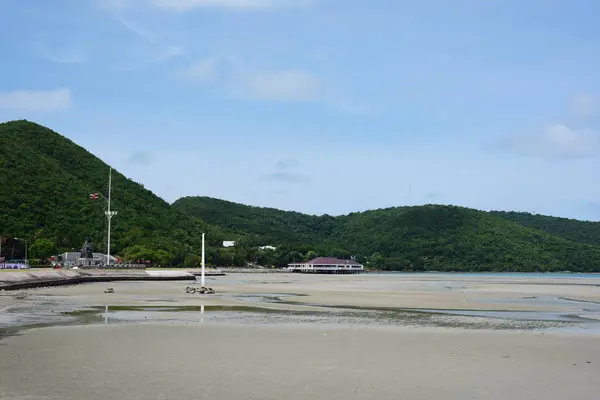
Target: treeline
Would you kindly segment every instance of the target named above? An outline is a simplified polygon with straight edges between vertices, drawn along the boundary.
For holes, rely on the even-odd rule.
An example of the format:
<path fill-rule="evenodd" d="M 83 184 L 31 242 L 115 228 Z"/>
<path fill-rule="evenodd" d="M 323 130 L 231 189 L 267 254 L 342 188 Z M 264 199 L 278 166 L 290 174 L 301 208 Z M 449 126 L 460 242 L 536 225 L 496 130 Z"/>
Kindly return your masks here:
<path fill-rule="evenodd" d="M 551 234 L 544 230 L 528 227 L 497 214 L 454 206 L 430 205 L 411 207 L 396 207 L 356 213 L 338 217 L 305 215 L 266 208 L 252 207 L 226 201 L 201 197 L 187 197 L 177 201 L 172 205 L 214 224 L 236 229 L 243 226 L 252 245 L 274 245 L 289 244 L 277 236 L 277 232 L 285 230 L 304 237 L 304 244 L 295 245 L 302 255 L 311 250 L 318 256 L 338 256 L 344 258 L 353 256 L 370 268 L 386 270 L 419 271 L 517 271 L 530 272 L 561 271 L 600 272 L 600 246 L 592 245 Z M 596 229 L 599 223 L 582 223 L 583 228 Z M 214 214 L 214 208 L 222 211 Z M 288 259 L 298 256 L 294 253 Z"/>

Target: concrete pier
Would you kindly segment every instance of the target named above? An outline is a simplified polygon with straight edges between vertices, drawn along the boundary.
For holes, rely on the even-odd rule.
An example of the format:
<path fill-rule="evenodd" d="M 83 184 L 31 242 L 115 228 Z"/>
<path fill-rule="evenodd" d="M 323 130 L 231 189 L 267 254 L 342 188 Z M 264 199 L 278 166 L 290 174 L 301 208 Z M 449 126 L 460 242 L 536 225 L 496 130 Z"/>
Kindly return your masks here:
<path fill-rule="evenodd" d="M 13 290 L 24 289 L 47 286 L 58 286 L 94 282 L 129 281 L 177 281 L 196 280 L 195 275 L 185 271 L 157 271 L 135 270 L 118 271 L 106 270 L 49 270 L 47 271 L 26 271 L 4 272 L 0 273 L 0 290 Z"/>

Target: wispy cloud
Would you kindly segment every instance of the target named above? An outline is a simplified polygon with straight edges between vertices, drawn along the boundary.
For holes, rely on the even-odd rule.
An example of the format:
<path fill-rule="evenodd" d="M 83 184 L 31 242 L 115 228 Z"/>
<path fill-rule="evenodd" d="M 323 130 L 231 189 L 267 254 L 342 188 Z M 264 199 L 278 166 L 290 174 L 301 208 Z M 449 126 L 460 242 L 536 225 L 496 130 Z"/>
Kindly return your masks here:
<path fill-rule="evenodd" d="M 181 77 L 187 79 L 193 82 L 206 84 L 207 83 L 212 83 L 218 78 L 219 74 L 218 68 L 219 66 L 219 61 L 214 58 L 207 57 L 195 63 L 190 65 L 186 68 L 178 71 L 177 74 Z"/>
<path fill-rule="evenodd" d="M 159 35 L 124 16 L 120 9 L 124 7 L 129 3 L 123 0 L 113 1 L 104 7 L 114 20 L 129 33 L 136 38 L 142 41 L 142 46 L 144 50 L 149 56 L 144 57 L 144 62 L 164 62 L 181 55 L 185 54 L 185 48 L 181 45 L 166 43 Z"/>
<path fill-rule="evenodd" d="M 151 44 L 156 44 L 157 40 L 154 34 L 149 31 L 126 19 L 122 16 L 114 12 L 115 19 L 124 27 L 130 32 L 139 38 Z"/>
<path fill-rule="evenodd" d="M 331 108 L 355 114 L 363 114 L 371 112 L 369 108 L 354 103 L 327 87 L 319 77 L 303 69 L 295 68 L 281 70 L 261 71 L 252 71 L 241 59 L 226 59 L 215 57 L 206 57 L 181 69 L 175 71 L 176 75 L 195 83 L 204 84 L 221 84 L 224 91 L 233 98 L 252 101 L 281 102 L 315 102 Z"/>
<path fill-rule="evenodd" d="M 299 161 L 292 158 L 288 158 L 277 161 L 274 166 L 274 171 L 268 173 L 264 173 L 260 176 L 265 180 L 274 182 L 289 183 L 299 183 L 304 182 L 308 180 L 306 176 L 296 170 L 300 165 Z"/>
<path fill-rule="evenodd" d="M 289 159 L 285 159 L 278 161 L 274 166 L 278 169 L 285 170 L 293 168 L 298 167 L 300 164 L 298 160 L 293 158 L 287 158 Z"/>
<path fill-rule="evenodd" d="M 570 110 L 575 116 L 586 117 L 595 115 L 598 108 L 598 102 L 596 98 L 591 94 L 585 93 L 581 93 L 573 96 L 570 100 Z"/>
<path fill-rule="evenodd" d="M 75 47 L 71 47 L 53 48 L 47 45 L 40 43 L 34 44 L 34 47 L 36 52 L 42 57 L 54 63 L 61 64 L 78 64 L 82 63 L 86 61 L 86 57 L 83 51 Z"/>
<path fill-rule="evenodd" d="M 562 159 L 574 159 L 581 158 L 600 157 L 600 135 L 589 129 L 574 129 L 562 124 L 550 124 L 538 133 L 508 137 L 502 140 L 499 144 L 501 148 L 515 152 L 523 155 Z"/>
<path fill-rule="evenodd" d="M 259 73 L 249 76 L 245 83 L 244 92 L 246 96 L 260 100 L 283 101 L 310 101 L 319 98 L 321 85 L 318 79 L 305 71 L 296 69 L 294 70 L 286 70 L 277 72 Z"/>
<path fill-rule="evenodd" d="M 57 111 L 69 108 L 72 104 L 72 100 L 71 91 L 67 88 L 58 88 L 60 89 L 46 91 L 42 90 L 19 90 L 8 92 L 0 93 L 0 109 L 4 109 L 28 111 Z"/>

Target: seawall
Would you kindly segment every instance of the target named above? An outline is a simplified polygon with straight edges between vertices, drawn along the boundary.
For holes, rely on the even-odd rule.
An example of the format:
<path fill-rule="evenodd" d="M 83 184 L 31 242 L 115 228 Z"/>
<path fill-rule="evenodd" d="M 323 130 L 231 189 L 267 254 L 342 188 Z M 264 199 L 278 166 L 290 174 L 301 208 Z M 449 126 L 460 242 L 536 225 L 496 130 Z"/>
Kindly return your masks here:
<path fill-rule="evenodd" d="M 13 272 L 0 272 L 0 290 L 13 290 L 24 289 L 47 286 L 57 286 L 96 282 L 127 281 L 175 281 L 195 280 L 196 278 L 194 274 L 184 271 L 174 271 L 130 270 L 124 271 L 92 270 L 65 270 L 33 271 L 22 270 Z"/>

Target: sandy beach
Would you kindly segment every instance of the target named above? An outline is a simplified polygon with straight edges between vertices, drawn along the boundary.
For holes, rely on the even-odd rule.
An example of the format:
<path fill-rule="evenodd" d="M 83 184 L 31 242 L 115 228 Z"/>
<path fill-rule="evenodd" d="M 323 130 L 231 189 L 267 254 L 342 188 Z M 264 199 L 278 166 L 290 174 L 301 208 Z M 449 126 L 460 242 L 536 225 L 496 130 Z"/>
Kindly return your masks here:
<path fill-rule="evenodd" d="M 0 339 L 0 399 L 356 399 L 434 399 L 597 399 L 600 395 L 600 321 L 600 279 L 591 277 L 542 276 L 386 275 L 330 276 L 286 274 L 235 274 L 207 279 L 207 285 L 217 290 L 216 296 L 186 295 L 184 287 L 200 283 L 180 282 L 114 282 L 43 288 L 0 293 L 0 325 L 6 335 Z M 110 286 L 116 293 L 103 293 Z"/>
<path fill-rule="evenodd" d="M 440 398 L 463 399 L 597 399 L 600 392 L 597 376 L 600 371 L 600 341 L 593 337 L 487 332 L 462 332 L 454 331 L 312 326 L 216 326 L 143 325 L 128 325 L 48 328 L 28 331 L 24 336 L 7 338 L 0 349 L 0 397 L 8 399 L 372 399 L 431 399 Z"/>

